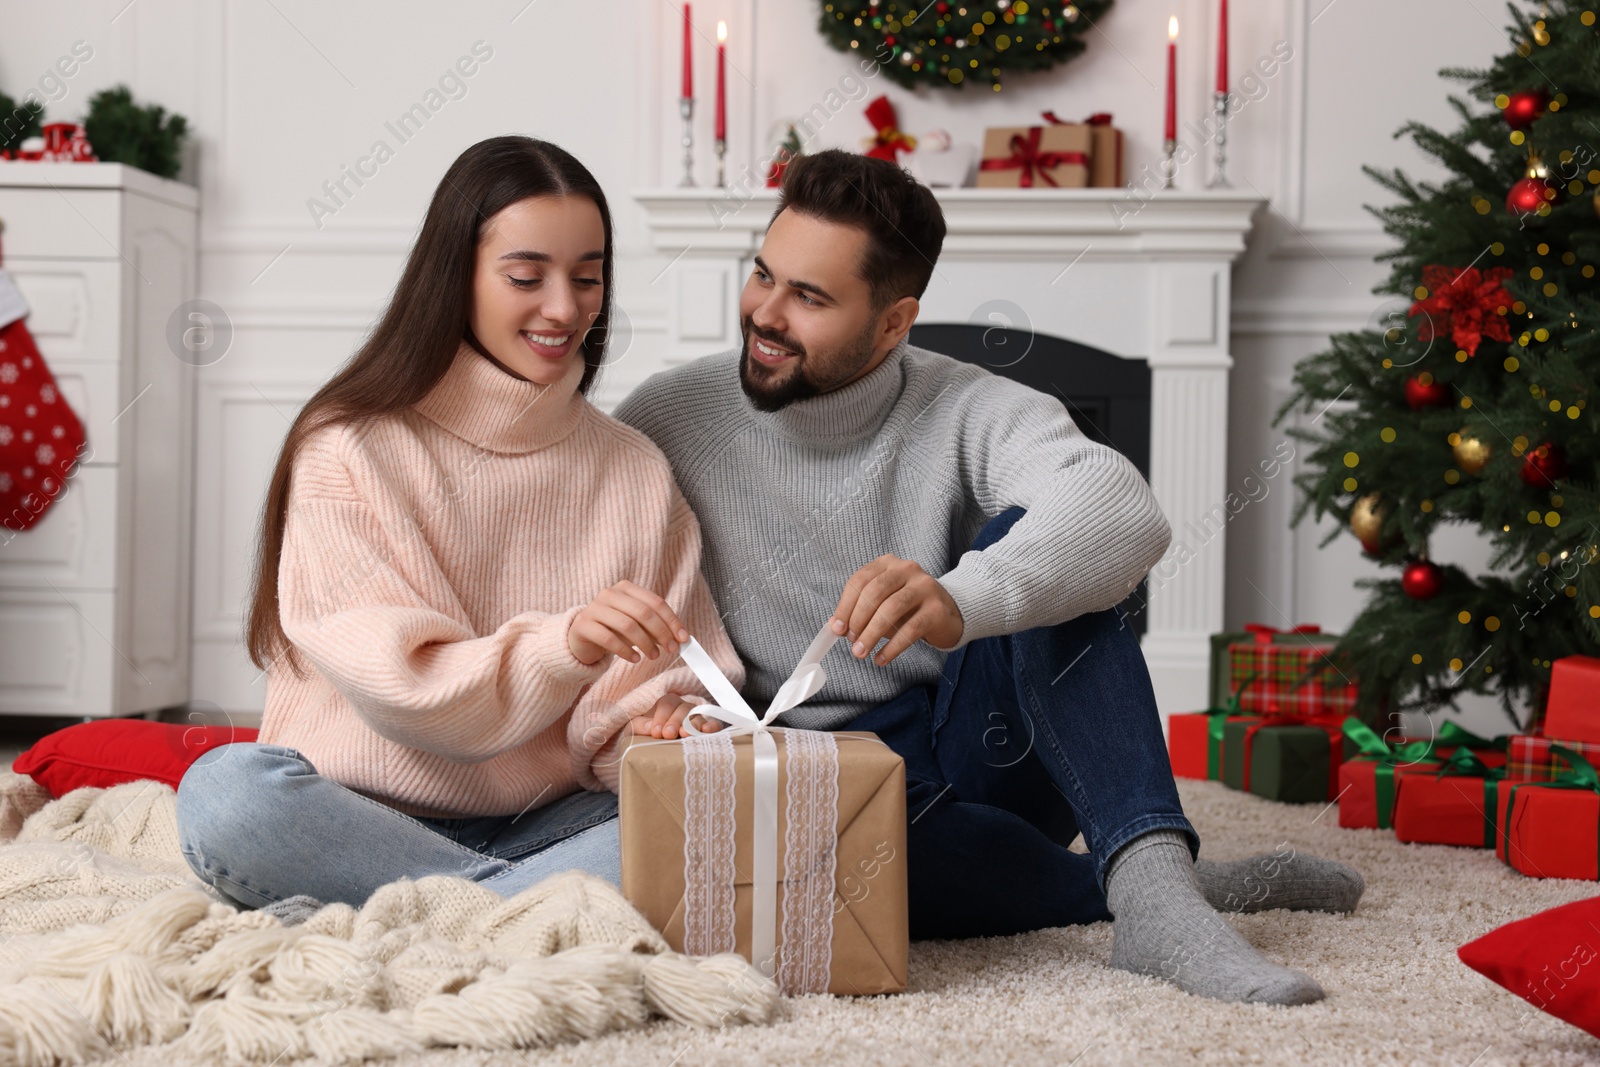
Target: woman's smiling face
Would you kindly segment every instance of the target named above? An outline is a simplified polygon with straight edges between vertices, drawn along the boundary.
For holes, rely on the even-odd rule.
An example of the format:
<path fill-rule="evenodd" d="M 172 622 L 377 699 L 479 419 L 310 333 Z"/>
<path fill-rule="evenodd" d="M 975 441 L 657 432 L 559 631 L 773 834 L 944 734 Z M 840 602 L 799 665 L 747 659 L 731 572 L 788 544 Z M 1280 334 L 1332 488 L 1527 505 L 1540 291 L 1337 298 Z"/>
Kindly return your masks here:
<path fill-rule="evenodd" d="M 604 226 L 597 205 L 587 197 L 545 196 L 524 199 L 508 205 L 485 223 L 474 272 L 470 330 L 481 346 L 504 370 L 530 382 L 547 384 L 560 380 L 574 360 L 583 360 L 582 341 L 600 313 L 603 295 Z"/>

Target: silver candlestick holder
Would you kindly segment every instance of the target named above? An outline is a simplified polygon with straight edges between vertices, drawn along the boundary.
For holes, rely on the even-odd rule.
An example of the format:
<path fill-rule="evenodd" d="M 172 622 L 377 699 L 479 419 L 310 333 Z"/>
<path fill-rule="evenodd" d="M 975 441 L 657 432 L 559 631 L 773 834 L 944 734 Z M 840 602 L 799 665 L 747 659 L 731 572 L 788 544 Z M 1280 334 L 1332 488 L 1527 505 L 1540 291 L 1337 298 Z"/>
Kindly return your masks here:
<path fill-rule="evenodd" d="M 1228 93 L 1218 90 L 1214 95 L 1214 109 L 1217 121 L 1214 156 L 1214 172 L 1209 184 L 1209 188 L 1232 188 L 1225 175 L 1226 153 L 1225 149 L 1226 139 L 1226 127 L 1228 115 Z"/>
<path fill-rule="evenodd" d="M 1172 138 L 1165 138 L 1164 143 L 1164 155 L 1161 166 L 1164 177 L 1162 188 L 1169 190 L 1174 188 L 1174 181 L 1176 170 L 1175 153 L 1177 141 Z"/>
<path fill-rule="evenodd" d="M 693 139 L 692 130 L 693 98 L 688 96 L 680 97 L 680 113 L 683 124 L 683 129 L 681 142 L 683 150 L 683 173 L 678 187 L 695 187 L 693 175 Z"/>
<path fill-rule="evenodd" d="M 726 142 L 725 138 L 715 138 L 714 147 L 717 160 L 717 169 L 716 186 L 720 188 L 725 187 L 725 162 Z"/>

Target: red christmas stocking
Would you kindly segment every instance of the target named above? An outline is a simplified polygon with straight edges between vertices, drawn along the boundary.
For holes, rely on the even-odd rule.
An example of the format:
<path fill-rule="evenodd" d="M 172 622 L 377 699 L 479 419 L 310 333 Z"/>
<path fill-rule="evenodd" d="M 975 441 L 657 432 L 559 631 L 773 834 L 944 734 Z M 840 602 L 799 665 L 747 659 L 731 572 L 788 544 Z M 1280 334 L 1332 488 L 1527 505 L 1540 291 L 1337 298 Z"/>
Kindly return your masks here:
<path fill-rule="evenodd" d="M 0 527 L 18 532 L 29 529 L 64 490 L 66 480 L 84 452 L 85 435 L 81 422 L 66 402 L 24 322 L 28 306 L 8 273 L 0 268 Z"/>

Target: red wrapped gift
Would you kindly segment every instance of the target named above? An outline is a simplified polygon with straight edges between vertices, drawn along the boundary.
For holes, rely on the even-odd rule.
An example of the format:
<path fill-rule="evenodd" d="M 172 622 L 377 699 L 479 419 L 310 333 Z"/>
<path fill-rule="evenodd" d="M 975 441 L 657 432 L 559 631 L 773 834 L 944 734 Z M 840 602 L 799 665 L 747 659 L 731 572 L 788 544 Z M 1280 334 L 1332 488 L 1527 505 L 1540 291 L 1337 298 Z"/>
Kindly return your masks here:
<path fill-rule="evenodd" d="M 1544 736 L 1512 735 L 1509 739 L 1507 752 L 1506 777 L 1515 780 L 1549 781 L 1555 778 L 1559 769 L 1558 763 L 1550 754 L 1551 746 L 1562 745 L 1590 761 L 1600 761 L 1600 744 L 1579 742 Z"/>
<path fill-rule="evenodd" d="M 1308 640 L 1288 643 L 1274 640 L 1278 632 L 1274 628 L 1253 624 L 1245 627 L 1253 635 L 1250 641 L 1236 641 L 1228 644 L 1229 676 L 1233 684 L 1249 678 L 1240 688 L 1239 700 L 1243 711 L 1263 714 L 1346 715 L 1354 709 L 1357 693 L 1356 683 L 1334 663 L 1331 673 L 1325 671 L 1335 641 L 1331 637 L 1326 643 Z"/>
<path fill-rule="evenodd" d="M 1574 655 L 1557 659 L 1552 665 L 1543 729 L 1545 736 L 1600 745 L 1600 658 Z"/>
<path fill-rule="evenodd" d="M 1490 848 L 1495 846 L 1498 806 L 1498 783 L 1503 777 L 1503 768 L 1491 768 L 1469 750 L 1459 750 L 1436 775 L 1405 775 L 1396 781 L 1392 828 L 1398 841 Z"/>
<path fill-rule="evenodd" d="M 1344 720 L 1342 731 L 1359 749 L 1358 754 L 1343 762 L 1339 769 L 1339 825 L 1346 828 L 1389 828 L 1399 780 L 1418 771 L 1436 772 L 1443 764 L 1434 757 L 1433 740 L 1419 740 L 1391 745 L 1366 724 L 1352 716 Z"/>
<path fill-rule="evenodd" d="M 1236 704 L 1231 705 L 1199 712 L 1174 714 L 1168 718 L 1168 742 L 1169 758 L 1174 776 L 1206 780 L 1221 779 L 1225 725 L 1230 722 L 1257 718 L 1240 714 Z"/>
<path fill-rule="evenodd" d="M 1552 781 L 1523 781 L 1504 779 L 1497 784 L 1497 810 L 1496 855 L 1508 865 L 1526 875 L 1545 878 L 1600 879 L 1600 776 L 1589 761 L 1572 749 L 1557 744 L 1551 747 L 1551 755 L 1565 765 Z"/>

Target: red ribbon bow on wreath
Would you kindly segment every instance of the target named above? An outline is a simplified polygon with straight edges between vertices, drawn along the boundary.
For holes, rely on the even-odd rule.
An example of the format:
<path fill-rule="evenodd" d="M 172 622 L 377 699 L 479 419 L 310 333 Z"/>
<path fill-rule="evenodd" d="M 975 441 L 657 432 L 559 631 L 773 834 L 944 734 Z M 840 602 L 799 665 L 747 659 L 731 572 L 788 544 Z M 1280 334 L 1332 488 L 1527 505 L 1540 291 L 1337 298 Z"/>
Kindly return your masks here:
<path fill-rule="evenodd" d="M 1021 169 L 1018 186 L 1022 188 L 1032 188 L 1035 169 L 1044 181 L 1053 187 L 1059 185 L 1049 173 L 1054 167 L 1070 164 L 1088 165 L 1088 156 L 1081 152 L 1039 151 L 1039 144 L 1043 127 L 1034 126 L 1027 128 L 1027 137 L 1015 133 L 1008 144 L 1012 154 L 1009 158 L 984 159 L 979 165 L 982 170 Z"/>

